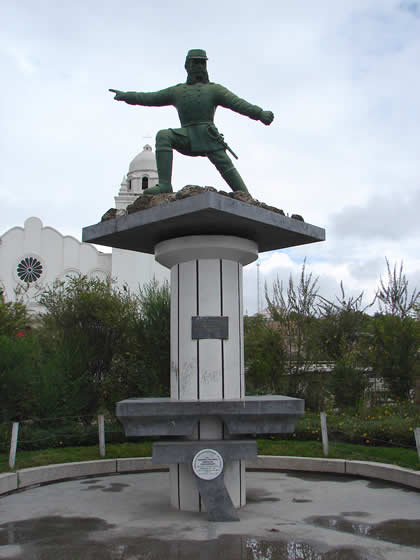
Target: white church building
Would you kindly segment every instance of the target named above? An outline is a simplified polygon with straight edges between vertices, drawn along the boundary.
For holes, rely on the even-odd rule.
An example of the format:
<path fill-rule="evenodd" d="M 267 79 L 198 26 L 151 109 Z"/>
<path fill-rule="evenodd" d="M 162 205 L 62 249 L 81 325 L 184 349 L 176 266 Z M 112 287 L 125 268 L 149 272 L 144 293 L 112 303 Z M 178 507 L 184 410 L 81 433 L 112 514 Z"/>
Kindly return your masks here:
<path fill-rule="evenodd" d="M 50 284 L 57 280 L 63 280 L 69 275 L 81 274 L 102 279 L 111 278 L 115 279 L 119 285 L 126 285 L 134 291 L 141 285 L 155 278 L 160 282 L 169 279 L 169 271 L 157 263 L 152 255 L 112 248 L 112 253 L 103 253 L 90 244 L 80 242 L 74 237 L 65 235 L 53 228 L 43 224 L 38 217 L 29 217 L 22 227 L 15 226 L 0 236 L 0 286 L 4 291 L 6 300 L 14 300 L 17 293 L 25 294 L 23 299 L 34 313 L 40 310 L 36 298 L 40 287 Z M 147 188 L 155 185 L 158 181 L 155 157 L 150 145 L 146 145 L 130 164 L 128 172 L 124 177 L 118 194 L 115 198 L 115 209 L 123 211 Z"/>

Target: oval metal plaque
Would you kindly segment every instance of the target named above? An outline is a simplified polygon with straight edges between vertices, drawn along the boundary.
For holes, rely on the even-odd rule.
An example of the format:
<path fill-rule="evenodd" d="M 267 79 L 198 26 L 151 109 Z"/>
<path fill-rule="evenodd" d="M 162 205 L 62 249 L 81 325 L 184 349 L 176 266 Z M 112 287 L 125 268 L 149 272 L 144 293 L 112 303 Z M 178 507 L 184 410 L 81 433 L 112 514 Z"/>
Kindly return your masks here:
<path fill-rule="evenodd" d="M 212 480 L 218 477 L 223 472 L 223 458 L 216 450 L 210 449 L 203 449 L 194 456 L 192 463 L 192 467 L 195 474 L 198 478 L 205 480 Z"/>

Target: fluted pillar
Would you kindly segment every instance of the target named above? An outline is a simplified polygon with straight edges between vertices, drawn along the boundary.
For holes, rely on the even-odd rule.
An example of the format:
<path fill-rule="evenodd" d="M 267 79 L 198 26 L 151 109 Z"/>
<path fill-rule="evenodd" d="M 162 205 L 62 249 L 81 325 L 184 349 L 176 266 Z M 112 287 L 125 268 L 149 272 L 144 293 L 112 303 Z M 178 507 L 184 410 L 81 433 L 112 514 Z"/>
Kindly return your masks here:
<path fill-rule="evenodd" d="M 182 237 L 161 242 L 155 246 L 155 260 L 171 270 L 171 398 L 179 400 L 239 399 L 245 396 L 244 366 L 242 268 L 258 258 L 258 247 L 254 241 L 232 236 L 201 235 Z M 179 464 L 170 467 L 171 491 L 171 504 L 180 510 L 201 511 L 202 507 L 196 483 L 190 466 Z M 235 507 L 245 506 L 245 465 L 243 461 L 233 461 L 225 465 L 224 472 L 225 484 Z M 221 421 L 215 417 L 199 421 L 194 440 L 215 440 L 228 438 Z"/>

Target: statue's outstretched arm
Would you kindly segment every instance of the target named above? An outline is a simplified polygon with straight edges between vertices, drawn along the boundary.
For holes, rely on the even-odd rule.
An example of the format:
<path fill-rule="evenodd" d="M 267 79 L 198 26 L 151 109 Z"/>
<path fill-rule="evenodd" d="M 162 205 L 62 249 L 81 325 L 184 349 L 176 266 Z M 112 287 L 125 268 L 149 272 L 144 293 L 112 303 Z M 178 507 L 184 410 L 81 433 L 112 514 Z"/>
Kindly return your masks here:
<path fill-rule="evenodd" d="M 171 87 L 155 92 L 125 92 L 114 89 L 108 89 L 115 94 L 114 99 L 118 101 L 123 101 L 129 104 L 135 105 L 152 106 L 165 106 L 173 104 L 173 88 Z"/>
<path fill-rule="evenodd" d="M 217 91 L 216 100 L 218 105 L 228 108 L 240 114 L 247 116 L 252 119 L 261 121 L 266 125 L 270 125 L 274 118 L 274 114 L 270 111 L 264 111 L 261 107 L 252 104 L 236 95 L 223 86 L 217 85 Z"/>

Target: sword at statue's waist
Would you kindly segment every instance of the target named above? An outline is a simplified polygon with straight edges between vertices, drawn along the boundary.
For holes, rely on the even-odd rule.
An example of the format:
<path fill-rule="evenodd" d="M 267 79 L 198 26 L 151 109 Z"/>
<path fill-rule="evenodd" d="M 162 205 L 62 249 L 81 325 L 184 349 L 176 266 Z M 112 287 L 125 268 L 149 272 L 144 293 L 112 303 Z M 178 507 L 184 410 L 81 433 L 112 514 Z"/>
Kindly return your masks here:
<path fill-rule="evenodd" d="M 238 159 L 238 157 L 225 141 L 224 139 L 224 135 L 218 132 L 218 131 L 213 123 L 209 123 L 208 126 L 208 133 L 210 137 L 211 137 L 218 142 L 228 151 L 232 154 L 235 159 Z"/>

